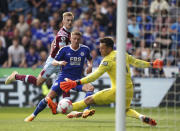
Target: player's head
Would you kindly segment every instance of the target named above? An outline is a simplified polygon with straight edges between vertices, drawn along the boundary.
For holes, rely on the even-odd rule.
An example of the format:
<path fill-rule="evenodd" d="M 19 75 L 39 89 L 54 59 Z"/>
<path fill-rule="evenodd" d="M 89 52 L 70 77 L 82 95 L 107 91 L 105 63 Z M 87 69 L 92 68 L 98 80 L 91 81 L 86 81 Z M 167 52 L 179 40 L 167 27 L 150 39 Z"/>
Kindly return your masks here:
<path fill-rule="evenodd" d="M 71 44 L 75 45 L 79 45 L 81 41 L 82 33 L 78 31 L 73 31 L 71 34 Z"/>
<path fill-rule="evenodd" d="M 114 43 L 113 39 L 110 37 L 105 37 L 101 39 L 100 40 L 100 48 L 101 56 L 103 56 L 103 57 L 108 55 L 113 49 Z"/>
<path fill-rule="evenodd" d="M 74 18 L 74 14 L 73 16 L 72 12 L 66 12 L 64 13 L 63 14 L 63 21 L 62 19 L 63 26 L 64 26 L 68 29 L 70 29 L 72 26 Z"/>

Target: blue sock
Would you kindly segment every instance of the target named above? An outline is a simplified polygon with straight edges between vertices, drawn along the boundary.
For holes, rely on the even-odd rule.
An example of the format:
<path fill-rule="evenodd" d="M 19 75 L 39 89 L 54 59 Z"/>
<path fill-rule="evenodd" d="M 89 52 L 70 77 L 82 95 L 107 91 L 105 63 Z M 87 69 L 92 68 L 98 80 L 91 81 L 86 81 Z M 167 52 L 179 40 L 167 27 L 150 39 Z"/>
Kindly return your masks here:
<path fill-rule="evenodd" d="M 33 116 L 37 116 L 39 112 L 40 113 L 47 105 L 47 103 L 45 99 L 42 99 L 37 106 L 33 114 L 35 115 Z"/>
<path fill-rule="evenodd" d="M 92 91 L 88 91 L 87 93 L 86 91 L 86 95 L 85 98 L 92 95 L 94 92 Z M 90 106 L 88 106 L 83 110 L 86 110 L 90 108 Z"/>

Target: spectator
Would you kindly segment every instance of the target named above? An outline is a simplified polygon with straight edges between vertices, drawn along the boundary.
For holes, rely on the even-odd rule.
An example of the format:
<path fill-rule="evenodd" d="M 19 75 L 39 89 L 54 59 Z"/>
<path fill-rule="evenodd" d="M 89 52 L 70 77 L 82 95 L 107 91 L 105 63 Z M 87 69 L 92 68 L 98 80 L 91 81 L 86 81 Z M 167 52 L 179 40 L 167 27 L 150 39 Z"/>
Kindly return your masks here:
<path fill-rule="evenodd" d="M 175 4 L 173 4 L 170 8 L 169 15 L 171 18 L 171 23 L 176 23 L 178 18 L 179 15 L 180 17 L 180 1 L 176 0 Z"/>
<path fill-rule="evenodd" d="M 52 17 L 49 18 L 49 19 L 54 21 L 55 23 L 56 28 L 55 26 L 55 28 L 59 29 L 59 25 L 62 20 L 62 16 L 59 16 L 59 12 L 57 11 L 53 13 Z"/>
<path fill-rule="evenodd" d="M 105 28 L 106 31 L 107 27 L 107 26 L 109 22 L 108 18 L 105 14 L 101 13 L 101 7 L 99 6 L 97 6 L 96 10 L 93 15 L 94 19 L 98 19 L 99 23 L 100 26 L 104 26 L 102 27 Z"/>
<path fill-rule="evenodd" d="M 135 15 L 135 7 L 133 5 L 133 0 L 128 0 L 128 6 L 127 4 L 128 8 L 129 9 L 127 9 L 130 16 Z"/>
<path fill-rule="evenodd" d="M 166 55 L 166 51 L 165 50 L 161 50 L 161 47 L 160 46 L 162 45 L 155 43 L 154 42 L 150 55 L 151 62 L 152 61 L 156 59 L 166 60 L 165 59 Z"/>
<path fill-rule="evenodd" d="M 43 67 L 45 64 L 46 60 L 48 56 L 47 57 L 47 52 L 42 50 L 40 53 L 40 59 L 39 63 L 38 68 L 43 68 Z"/>
<path fill-rule="evenodd" d="M 132 23 L 128 25 L 128 33 L 129 31 L 132 35 L 133 33 L 134 38 L 133 39 L 135 43 L 135 47 L 138 47 L 139 46 L 140 34 L 141 36 L 140 32 L 141 34 L 139 25 L 136 21 L 136 17 L 134 15 L 130 17 L 132 18 L 131 19 Z"/>
<path fill-rule="evenodd" d="M 145 46 L 150 47 L 151 47 L 151 43 L 152 43 L 154 39 L 153 34 L 153 25 L 152 20 L 150 16 L 146 15 L 146 14 L 142 9 L 142 12 L 140 16 L 139 17 L 139 24 L 141 32 L 141 38 L 145 39 Z"/>
<path fill-rule="evenodd" d="M 108 2 L 106 1 L 102 1 L 100 7 L 100 12 L 105 15 L 108 13 L 108 8 L 107 10 L 108 6 Z"/>
<path fill-rule="evenodd" d="M 173 45 L 175 48 L 180 45 L 180 17 L 178 17 L 178 21 L 174 23 L 170 26 L 169 31 L 171 34 L 172 39 L 173 41 Z"/>
<path fill-rule="evenodd" d="M 59 0 L 47 0 L 47 4 L 48 12 L 51 13 L 58 11 L 61 7 L 61 1 Z"/>
<path fill-rule="evenodd" d="M 149 0 L 142 0 L 139 6 L 138 5 L 137 13 L 138 11 L 137 15 L 138 14 L 143 11 L 144 11 L 145 14 L 149 14 L 150 7 L 149 4 Z"/>
<path fill-rule="evenodd" d="M 29 50 L 26 54 L 26 58 L 25 62 L 24 67 L 33 67 L 31 68 L 36 69 L 38 67 L 39 63 L 39 56 L 37 52 L 36 51 L 35 46 L 31 45 L 29 48 Z"/>
<path fill-rule="evenodd" d="M 35 43 L 37 53 L 38 52 L 44 51 L 48 52 L 47 48 L 44 47 L 41 40 L 39 39 L 37 39 Z"/>
<path fill-rule="evenodd" d="M 7 64 L 8 56 L 6 48 L 5 48 L 2 46 L 3 44 L 2 40 L 0 38 L 0 67 L 7 67 Z"/>
<path fill-rule="evenodd" d="M 71 30 L 75 31 L 76 30 L 77 31 L 84 32 L 83 23 L 82 24 L 82 19 L 77 19 L 74 23 L 73 29 Z"/>
<path fill-rule="evenodd" d="M 24 67 L 25 57 L 25 51 L 23 46 L 19 45 L 19 41 L 16 37 L 15 39 L 13 39 L 12 43 L 14 44 L 12 45 L 8 48 L 8 67 Z"/>
<path fill-rule="evenodd" d="M 5 24 L 5 23 L 2 19 L 2 14 L 0 12 L 0 30 L 4 28 Z"/>
<path fill-rule="evenodd" d="M 157 34 L 155 41 L 157 44 L 160 44 L 161 49 L 167 49 L 165 50 L 170 49 L 172 42 L 171 36 L 169 34 L 166 27 L 164 27 L 166 26 L 162 27 L 161 31 Z"/>
<path fill-rule="evenodd" d="M 165 0 L 154 0 L 152 3 L 151 1 L 150 10 L 151 15 L 159 15 L 162 13 L 160 12 L 164 10 L 169 11 L 169 6 L 167 1 Z"/>
<path fill-rule="evenodd" d="M 21 43 L 25 50 L 25 52 L 28 52 L 30 44 L 32 44 L 30 42 L 30 38 L 26 36 L 23 36 L 21 40 Z"/>
<path fill-rule="evenodd" d="M 43 21 L 48 22 L 48 15 L 45 11 L 45 8 L 44 7 L 40 7 L 38 11 L 38 15 L 37 13 L 36 18 L 37 18 L 41 21 L 39 22 L 45 22 Z"/>
<path fill-rule="evenodd" d="M 73 12 L 74 16 L 75 21 L 77 19 L 78 19 L 82 12 L 81 8 L 80 8 L 78 3 L 74 0 L 73 0 L 70 7 L 69 6 L 68 11 Z"/>
<path fill-rule="evenodd" d="M 88 13 L 90 12 L 87 12 L 83 13 L 83 19 L 82 20 L 84 28 L 88 26 L 92 26 L 93 22 L 93 21 L 90 14 Z"/>
<path fill-rule="evenodd" d="M 113 7 L 112 9 L 113 5 L 109 5 L 107 6 L 107 10 L 108 12 L 106 14 L 107 19 L 108 17 L 108 22 L 106 34 L 109 35 L 115 35 L 114 31 L 115 33 L 116 31 L 116 30 L 113 25 L 114 24 L 116 23 L 116 12 L 114 11 L 116 11 Z"/>
<path fill-rule="evenodd" d="M 32 21 L 32 25 L 30 31 L 31 29 L 32 36 L 32 40 L 33 42 L 36 41 L 36 35 L 38 31 L 39 29 L 40 31 L 40 23 L 39 19 L 35 19 Z"/>
<path fill-rule="evenodd" d="M 25 22 L 24 15 L 19 15 L 19 21 L 17 25 L 16 24 L 16 28 L 20 31 L 19 32 L 21 38 L 29 28 L 29 25 Z"/>
<path fill-rule="evenodd" d="M 12 40 L 13 36 L 14 25 L 13 24 L 11 19 L 8 19 L 4 28 L 5 30 L 5 36 L 10 40 Z"/>
<path fill-rule="evenodd" d="M 176 60 L 177 52 L 176 54 L 177 50 L 175 49 L 171 49 L 169 52 L 169 53 L 165 60 L 166 62 L 166 66 L 170 67 L 173 66 L 177 66 Z"/>
<path fill-rule="evenodd" d="M 44 21 L 41 25 L 42 25 L 42 29 L 38 30 L 36 34 L 36 39 L 38 39 L 42 40 L 43 46 L 47 49 L 48 49 L 50 45 L 49 41 L 49 37 L 50 37 L 52 33 L 53 35 L 53 30 L 49 28 L 48 27 L 47 22 Z"/>
<path fill-rule="evenodd" d="M 32 10 L 30 11 L 32 11 L 34 16 L 36 16 L 40 7 L 46 7 L 46 3 L 47 5 L 46 0 L 27 0 L 29 5 L 30 6 Z"/>
<path fill-rule="evenodd" d="M 5 48 L 7 47 L 6 42 L 5 35 L 5 31 L 6 30 L 2 29 L 0 31 L 0 39 L 2 43 L 2 47 Z"/>
<path fill-rule="evenodd" d="M 95 49 L 91 51 L 91 54 L 93 62 L 93 68 L 96 67 L 98 67 L 100 65 L 102 58 L 101 56 L 98 56 L 97 51 Z"/>
<path fill-rule="evenodd" d="M 21 39 L 20 34 L 20 33 L 19 29 L 15 28 L 14 29 L 13 34 L 13 38 L 16 38 L 20 40 Z"/>
<path fill-rule="evenodd" d="M 10 1 L 10 3 L 8 5 L 9 10 L 11 11 L 15 11 L 19 14 L 24 14 L 25 15 L 29 10 L 29 6 L 27 2 L 25 1 L 27 0 L 14 0 Z"/>
<path fill-rule="evenodd" d="M 92 50 L 95 48 L 94 42 L 95 44 L 95 40 L 92 36 L 92 29 L 89 25 L 87 28 L 86 26 L 85 32 L 83 34 L 83 44 L 89 47 L 91 51 Z"/>
<path fill-rule="evenodd" d="M 8 7 L 8 1 L 4 0 L 0 0 L 0 12 L 5 13 L 3 14 L 8 15 L 8 10 L 9 12 Z"/>
<path fill-rule="evenodd" d="M 105 32 L 101 31 L 99 32 L 99 36 L 96 40 L 96 45 L 95 49 L 99 49 L 100 42 L 100 38 L 101 39 L 105 37 Z M 100 52 L 97 53 L 100 55 Z"/>
<path fill-rule="evenodd" d="M 28 12 L 26 18 L 26 23 L 30 26 L 33 20 L 33 17 L 31 12 Z"/>
<path fill-rule="evenodd" d="M 150 59 L 150 49 L 145 46 L 145 41 L 143 40 L 141 40 L 140 45 L 141 46 L 137 48 L 135 52 L 135 57 L 139 59 L 146 60 L 144 61 L 149 61 Z"/>
<path fill-rule="evenodd" d="M 19 22 L 18 21 L 19 16 L 16 11 L 11 11 L 10 13 L 10 17 L 14 26 L 15 25 Z"/>

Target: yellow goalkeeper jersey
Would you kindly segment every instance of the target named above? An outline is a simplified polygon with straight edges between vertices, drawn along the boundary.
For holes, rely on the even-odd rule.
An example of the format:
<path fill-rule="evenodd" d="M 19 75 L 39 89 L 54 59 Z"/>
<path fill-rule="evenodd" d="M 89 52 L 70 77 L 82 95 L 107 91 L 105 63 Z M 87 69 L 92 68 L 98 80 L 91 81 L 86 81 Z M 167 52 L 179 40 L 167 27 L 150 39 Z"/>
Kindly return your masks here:
<path fill-rule="evenodd" d="M 116 51 L 112 51 L 109 55 L 105 56 L 97 70 L 92 73 L 86 77 L 82 78 L 81 80 L 81 84 L 89 83 L 94 81 L 106 72 L 107 72 L 111 80 L 111 85 L 114 90 L 116 87 Z M 127 86 L 127 85 L 132 84 L 130 69 L 130 65 L 132 65 L 136 67 L 143 68 L 150 67 L 150 63 L 142 60 L 137 59 L 126 53 L 126 88 Z"/>

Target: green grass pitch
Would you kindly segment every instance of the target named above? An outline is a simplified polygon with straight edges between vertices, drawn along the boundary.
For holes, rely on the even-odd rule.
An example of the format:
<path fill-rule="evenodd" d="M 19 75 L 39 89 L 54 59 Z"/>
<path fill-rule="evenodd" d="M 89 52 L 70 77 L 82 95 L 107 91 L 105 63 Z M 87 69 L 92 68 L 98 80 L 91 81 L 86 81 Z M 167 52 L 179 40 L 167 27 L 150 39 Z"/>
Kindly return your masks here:
<path fill-rule="evenodd" d="M 27 123 L 23 121 L 25 117 L 31 114 L 35 108 L 23 108 L 1 107 L 0 110 L 0 131 L 114 131 L 115 129 L 115 113 L 114 108 L 102 107 L 95 107 L 96 111 L 95 115 L 88 118 L 87 119 L 79 118 L 68 119 L 65 115 L 60 114 L 56 115 L 51 115 L 50 111 L 48 108 L 41 112 L 38 116 L 33 122 L 29 122 Z M 156 127 L 151 127 L 148 125 L 144 124 L 138 120 L 136 119 L 127 117 L 126 120 L 126 131 L 180 131 L 180 108 L 154 108 L 148 109 L 136 108 L 137 111 L 155 118 L 158 124 Z"/>

